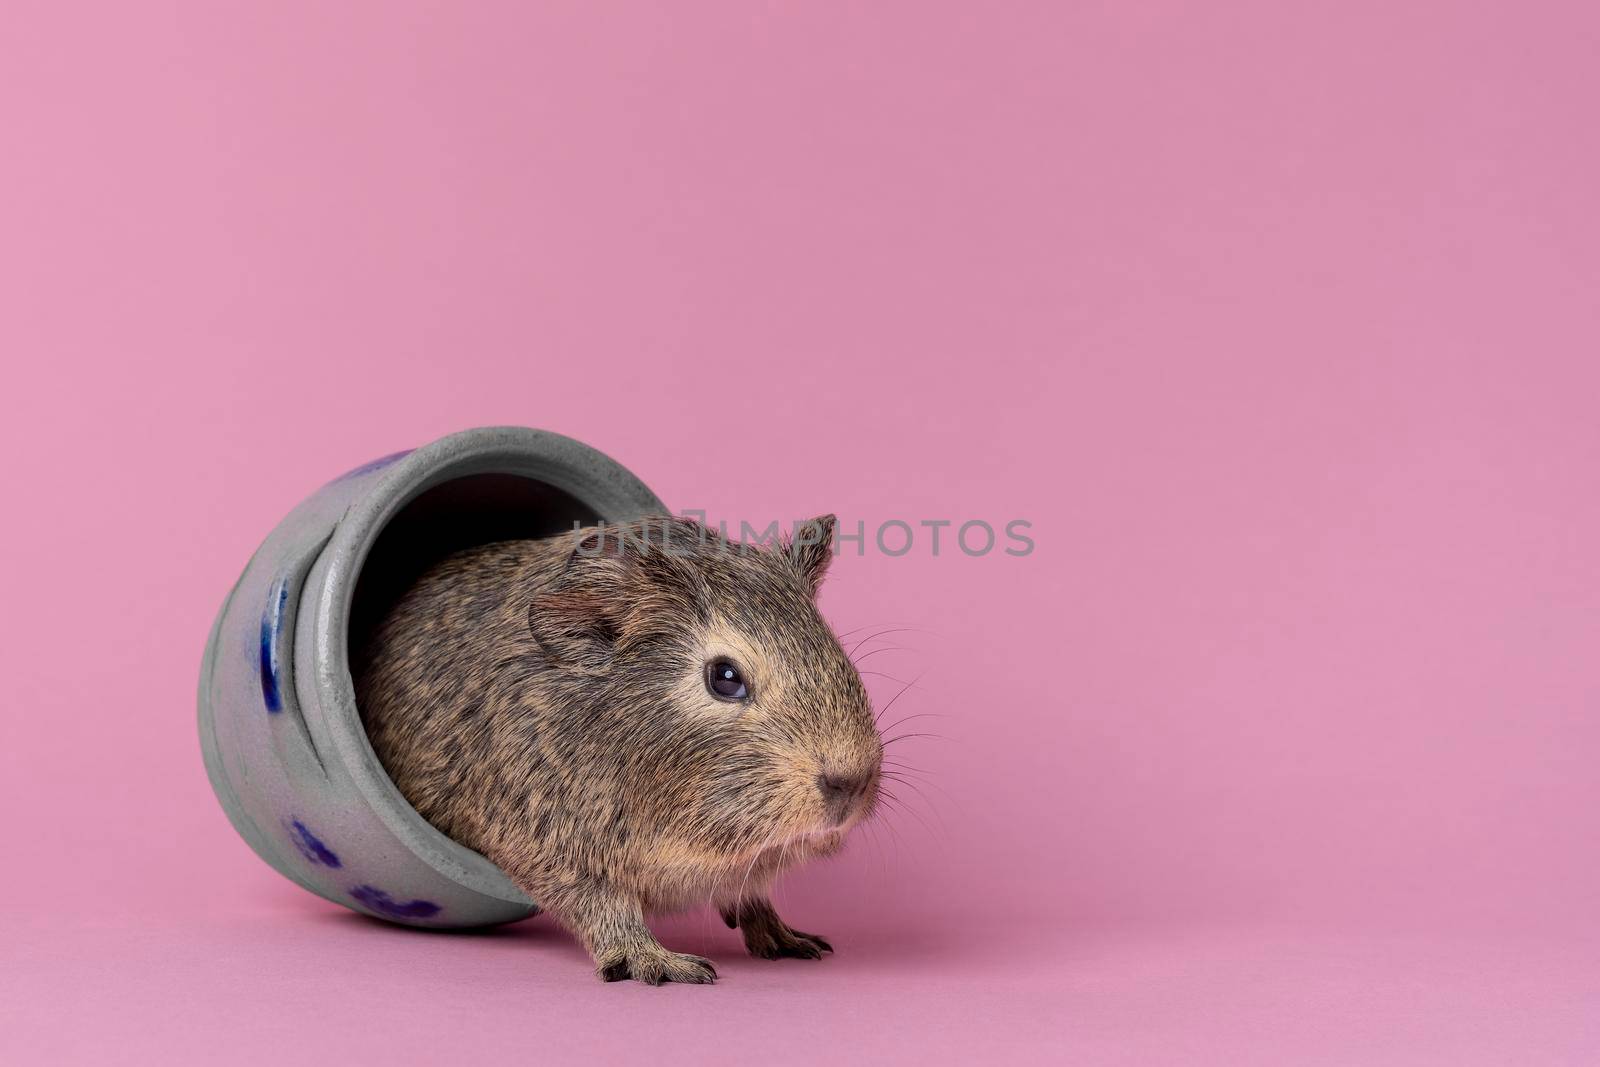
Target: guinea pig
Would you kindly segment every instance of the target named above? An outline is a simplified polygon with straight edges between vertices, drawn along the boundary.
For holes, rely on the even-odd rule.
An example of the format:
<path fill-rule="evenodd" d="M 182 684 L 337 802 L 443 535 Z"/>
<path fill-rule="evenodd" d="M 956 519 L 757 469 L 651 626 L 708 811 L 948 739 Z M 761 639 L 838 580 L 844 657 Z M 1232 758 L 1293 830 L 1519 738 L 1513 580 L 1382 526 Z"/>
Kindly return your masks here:
<path fill-rule="evenodd" d="M 835 520 L 830 514 L 804 524 L 791 541 L 772 546 L 735 544 L 693 520 L 659 517 L 536 540 L 503 541 L 458 552 L 429 568 L 381 620 L 356 674 L 358 702 L 372 747 L 403 796 L 441 832 L 486 856 L 586 947 L 604 981 L 710 983 L 717 971 L 704 957 L 670 951 L 651 935 L 645 917 L 711 902 L 756 957 L 817 959 L 833 949 L 824 938 L 791 928 L 778 916 L 768 893 L 780 872 L 836 851 L 878 803 L 883 746 L 860 674 L 815 605 L 816 593 L 831 559 Z"/>

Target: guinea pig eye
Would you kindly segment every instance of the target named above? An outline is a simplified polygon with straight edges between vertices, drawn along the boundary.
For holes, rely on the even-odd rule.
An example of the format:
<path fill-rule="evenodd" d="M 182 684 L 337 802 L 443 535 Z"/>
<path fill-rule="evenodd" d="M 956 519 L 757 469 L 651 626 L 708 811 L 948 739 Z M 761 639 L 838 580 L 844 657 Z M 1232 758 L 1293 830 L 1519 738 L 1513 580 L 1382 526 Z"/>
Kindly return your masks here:
<path fill-rule="evenodd" d="M 717 659 L 706 666 L 706 685 L 709 692 L 719 699 L 729 701 L 739 701 L 747 698 L 748 690 L 744 679 L 738 667 L 728 659 Z"/>

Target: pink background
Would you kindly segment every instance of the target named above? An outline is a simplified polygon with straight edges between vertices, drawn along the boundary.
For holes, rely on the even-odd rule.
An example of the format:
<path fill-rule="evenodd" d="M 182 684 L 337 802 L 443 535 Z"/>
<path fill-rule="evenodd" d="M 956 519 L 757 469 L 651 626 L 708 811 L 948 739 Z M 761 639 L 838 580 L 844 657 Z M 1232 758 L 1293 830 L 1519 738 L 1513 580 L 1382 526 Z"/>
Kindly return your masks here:
<path fill-rule="evenodd" d="M 1588 3 L 1307 4 L 1206 4 L 16 4 L 0 34 L 0 327 L 6 512 L 0 803 L 7 816 L 0 940 L 0 1059 L 11 1062 L 419 1061 L 461 1053 L 521 1063 L 555 1052 L 648 1062 L 971 1062 L 973 1057 L 1082 1063 L 1593 1063 L 1600 1054 L 1600 563 L 1600 210 L 1600 18 Z M 841 557 L 823 603 L 838 628 L 897 627 L 875 669 L 921 683 L 894 707 L 937 734 L 902 746 L 929 783 L 841 859 L 787 882 L 779 904 L 841 950 L 823 964 L 751 961 L 706 913 L 663 925 L 669 944 L 715 955 L 725 977 L 715 989 L 602 986 L 566 936 L 539 920 L 483 936 L 426 935 L 364 921 L 298 891 L 247 852 L 208 793 L 194 734 L 195 673 L 211 615 L 257 542 L 298 499 L 339 470 L 457 429 L 501 422 L 553 428 L 610 451 L 676 506 L 737 518 L 1032 520 L 1033 556 Z"/>

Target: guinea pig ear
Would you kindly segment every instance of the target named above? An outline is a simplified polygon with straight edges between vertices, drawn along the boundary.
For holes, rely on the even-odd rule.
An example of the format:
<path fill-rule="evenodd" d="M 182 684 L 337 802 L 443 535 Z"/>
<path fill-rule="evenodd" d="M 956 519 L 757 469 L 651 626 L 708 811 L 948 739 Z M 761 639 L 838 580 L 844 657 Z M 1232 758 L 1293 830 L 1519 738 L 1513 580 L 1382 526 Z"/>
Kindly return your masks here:
<path fill-rule="evenodd" d="M 606 595 L 621 551 L 614 533 L 608 538 L 604 529 L 599 527 L 575 532 L 570 556 L 553 586 L 534 595 L 527 610 L 528 629 L 548 659 L 579 670 L 598 670 L 604 666 L 618 638 L 621 626 L 612 609 L 617 597 Z"/>
<path fill-rule="evenodd" d="M 825 514 L 798 525 L 787 550 L 788 557 L 807 583 L 813 595 L 817 593 L 833 555 L 833 542 L 837 522 L 835 514 Z"/>
<path fill-rule="evenodd" d="M 565 666 L 588 671 L 598 671 L 604 666 L 618 639 L 618 623 L 608 612 L 605 598 L 588 589 L 572 588 L 537 595 L 530 604 L 527 615 L 530 634 L 548 658 Z"/>

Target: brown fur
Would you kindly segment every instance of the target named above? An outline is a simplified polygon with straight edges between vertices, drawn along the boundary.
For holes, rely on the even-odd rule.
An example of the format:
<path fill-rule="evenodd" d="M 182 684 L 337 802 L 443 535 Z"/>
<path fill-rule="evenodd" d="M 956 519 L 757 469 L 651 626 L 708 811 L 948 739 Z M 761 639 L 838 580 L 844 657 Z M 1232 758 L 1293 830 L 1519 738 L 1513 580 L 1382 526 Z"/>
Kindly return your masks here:
<path fill-rule="evenodd" d="M 645 926 L 644 916 L 711 901 L 756 956 L 818 958 L 828 942 L 784 925 L 769 902 L 768 889 L 781 870 L 839 849 L 849 829 L 870 814 L 877 801 L 882 746 L 859 675 L 813 602 L 831 554 L 834 518 L 825 515 L 791 546 L 734 546 L 692 521 L 659 518 L 536 541 L 501 542 L 467 550 L 437 563 L 401 598 L 377 630 L 356 686 L 373 748 L 403 794 L 436 828 L 490 858 L 587 947 L 604 979 L 709 982 L 716 977 L 709 960 L 664 949 Z M 718 700 L 705 688 L 705 666 L 720 656 L 739 664 L 751 692 L 743 704 Z M 824 787 L 822 776 L 853 779 L 860 787 L 852 800 Z"/>

